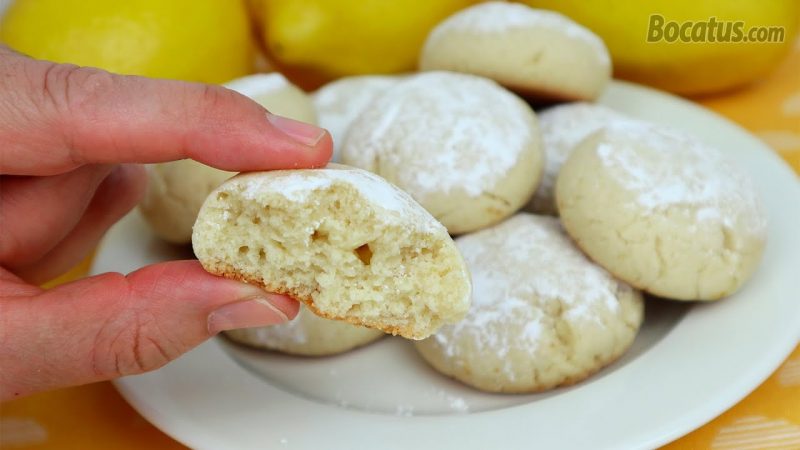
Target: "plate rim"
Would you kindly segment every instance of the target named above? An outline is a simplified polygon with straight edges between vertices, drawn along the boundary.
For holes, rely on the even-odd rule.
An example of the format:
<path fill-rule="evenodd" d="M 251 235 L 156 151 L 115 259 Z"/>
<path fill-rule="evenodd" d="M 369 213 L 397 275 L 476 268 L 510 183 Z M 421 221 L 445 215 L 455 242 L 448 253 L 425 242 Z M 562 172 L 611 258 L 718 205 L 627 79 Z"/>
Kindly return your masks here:
<path fill-rule="evenodd" d="M 715 403 L 695 407 L 679 418 L 659 425 L 656 433 L 637 433 L 651 436 L 651 438 L 630 436 L 629 440 L 618 444 L 633 448 L 653 448 L 670 442 L 706 424 L 748 395 L 768 378 L 797 345 L 800 340 L 800 313 L 793 322 L 788 318 L 790 324 L 796 325 L 794 334 L 786 332 L 781 340 L 771 343 L 760 356 L 759 363 L 750 365 L 748 370 L 741 372 L 728 387 L 728 395 Z M 141 389 L 176 363 L 172 363 L 157 371 L 146 374 L 114 380 L 114 384 L 128 403 L 154 425 L 175 439 L 196 448 L 208 448 L 209 442 L 215 442 L 214 448 L 235 448 L 224 442 L 218 442 L 210 431 L 181 417 L 175 417 L 157 408 Z M 613 80 L 607 92 L 611 94 L 628 91 L 625 95 L 657 97 L 663 101 L 708 117 L 748 138 L 750 147 L 759 147 L 758 156 L 777 168 L 776 178 L 789 176 L 797 182 L 799 178 L 778 155 L 741 126 L 718 114 L 685 99 L 660 91 L 628 82 Z M 478 412 L 463 416 L 424 417 L 428 421 L 454 420 L 460 422 L 470 422 L 464 417 L 502 417 L 510 411 L 525 409 L 529 404 L 494 411 Z M 225 355 L 225 369 L 232 371 L 239 377 L 250 377 L 252 382 L 264 382 Z M 213 338 L 180 359 L 210 351 L 223 351 Z M 693 308 L 676 325 L 673 331 L 680 328 L 683 322 L 698 317 L 694 310 L 703 311 L 711 308 Z M 336 414 L 350 417 L 353 413 L 361 418 L 372 416 L 364 412 L 338 409 Z M 91 272 L 96 274 L 97 261 L 108 243 L 105 238 L 98 248 Z M 667 343 L 671 332 L 639 357 L 643 359 L 657 347 Z M 800 202 L 800 183 L 794 184 L 794 192 L 785 193 L 788 198 L 796 197 Z M 423 419 L 423 417 L 395 417 L 388 422 L 404 422 Z M 332 408 L 326 405 L 314 404 L 321 407 Z"/>

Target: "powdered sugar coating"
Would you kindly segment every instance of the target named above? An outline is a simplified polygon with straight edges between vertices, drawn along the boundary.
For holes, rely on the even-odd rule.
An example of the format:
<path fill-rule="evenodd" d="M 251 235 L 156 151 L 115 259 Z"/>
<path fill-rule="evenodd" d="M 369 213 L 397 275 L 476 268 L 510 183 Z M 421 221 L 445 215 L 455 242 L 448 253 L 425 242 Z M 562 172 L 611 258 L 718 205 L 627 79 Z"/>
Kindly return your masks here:
<path fill-rule="evenodd" d="M 385 335 L 380 331 L 357 326 L 344 322 L 320 318 L 306 308 L 301 306 L 299 313 L 294 319 L 282 324 L 227 331 L 226 335 L 232 340 L 256 347 L 281 351 L 293 354 L 312 355 L 322 355 L 339 353 L 375 340 Z"/>
<path fill-rule="evenodd" d="M 252 98 L 261 95 L 281 89 L 290 85 L 289 81 L 279 72 L 264 74 L 256 74 L 243 77 L 236 79 L 224 84 L 226 88 L 234 90 L 241 94 Z"/>
<path fill-rule="evenodd" d="M 248 333 L 249 343 L 259 343 L 270 348 L 276 348 L 286 342 L 296 345 L 308 343 L 308 333 L 307 333 L 301 317 L 304 313 L 299 313 L 294 319 L 282 324 L 264 327 L 256 327 L 243 330 L 239 330 L 234 333 L 228 333 L 232 336 L 239 334 Z M 346 323 L 340 322 L 332 322 L 343 325 L 347 325 Z"/>
<path fill-rule="evenodd" d="M 554 189 L 556 178 L 564 162 L 578 143 L 588 136 L 614 121 L 627 120 L 625 116 L 601 105 L 583 102 L 575 102 L 552 107 L 541 112 L 538 117 L 541 131 L 545 156 L 545 166 L 541 182 L 531 203 L 532 211 L 543 213 L 555 213 Z"/>
<path fill-rule="evenodd" d="M 499 1 L 492 1 L 478 4 L 462 10 L 451 16 L 437 26 L 431 33 L 428 40 L 433 41 L 452 31 L 485 34 L 498 34 L 521 28 L 542 28 L 549 29 L 564 33 L 567 37 L 584 43 L 593 48 L 599 61 L 605 65 L 610 65 L 611 61 L 608 50 L 602 40 L 588 29 L 557 12 L 532 8 L 522 4 Z"/>
<path fill-rule="evenodd" d="M 275 189 L 275 185 L 280 182 L 281 188 L 279 193 L 288 199 L 294 202 L 303 202 L 316 190 L 326 188 L 332 185 L 332 181 L 330 177 L 324 176 L 311 176 L 301 173 L 290 173 L 278 178 L 250 178 L 244 186 L 242 194 L 245 198 L 252 200 L 257 199 L 262 191 Z"/>
<path fill-rule="evenodd" d="M 342 78 L 325 85 L 313 94 L 312 98 L 318 115 L 319 125 L 330 131 L 334 142 L 334 155 L 331 160 L 335 162 L 339 160 L 339 152 L 347 130 L 351 124 L 373 99 L 397 83 L 402 78 L 394 76 L 356 76 Z"/>
<path fill-rule="evenodd" d="M 674 206 L 694 208 L 696 220 L 732 228 L 739 228 L 749 234 L 764 236 L 766 232 L 766 217 L 752 179 L 719 151 L 690 136 L 675 130 L 639 121 L 624 121 L 611 124 L 599 132 L 596 153 L 605 169 L 614 177 L 623 188 L 633 193 L 637 206 L 651 212 L 660 212 Z"/>
<path fill-rule="evenodd" d="M 493 188 L 516 163 L 521 153 L 529 147 L 535 130 L 535 116 L 522 101 L 493 82 L 476 76 L 444 72 L 428 72 L 407 79 L 389 90 L 370 104 L 353 124 L 345 140 L 342 159 L 345 163 L 375 171 L 386 176 L 422 203 L 431 195 L 461 191 L 472 197 L 477 197 Z"/>
<path fill-rule="evenodd" d="M 278 194 L 295 203 L 304 203 L 311 202 L 315 191 L 327 189 L 336 184 L 346 184 L 354 188 L 375 207 L 393 213 L 380 216 L 383 220 L 401 222 L 411 222 L 422 229 L 444 231 L 444 227 L 431 216 L 407 194 L 375 174 L 362 170 L 334 164 L 330 164 L 326 169 L 288 170 L 252 173 L 239 175 L 222 186 L 222 191 L 236 191 L 249 200 L 257 201 L 264 195 Z"/>
<path fill-rule="evenodd" d="M 520 214 L 495 227 L 458 238 L 456 242 L 472 274 L 473 288 L 473 303 L 467 316 L 461 322 L 443 327 L 433 337 L 437 354 L 448 359 L 453 367 L 468 367 L 477 378 L 482 360 L 500 359 L 500 384 L 526 383 L 521 378 L 528 377 L 531 384 L 551 377 L 556 380 L 574 376 L 570 371 L 594 371 L 612 354 L 616 354 L 630 344 L 642 317 L 641 297 L 628 286 L 616 280 L 607 272 L 587 259 L 570 241 L 555 218 Z M 595 360 L 585 354 L 588 347 L 602 355 Z M 589 340 L 598 347 L 585 346 Z M 562 336 L 571 336 L 566 344 Z M 563 370 L 563 374 L 546 374 Z"/>

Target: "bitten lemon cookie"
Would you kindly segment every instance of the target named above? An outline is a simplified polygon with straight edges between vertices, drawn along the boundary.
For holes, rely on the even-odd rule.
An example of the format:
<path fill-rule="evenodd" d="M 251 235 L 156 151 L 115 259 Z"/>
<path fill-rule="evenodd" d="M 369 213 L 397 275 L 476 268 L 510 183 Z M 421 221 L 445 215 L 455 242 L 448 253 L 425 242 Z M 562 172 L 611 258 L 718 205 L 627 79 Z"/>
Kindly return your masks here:
<path fill-rule="evenodd" d="M 474 74 L 491 78 L 525 97 L 554 100 L 591 100 L 600 95 L 611 78 L 611 61 L 607 48 L 598 36 L 565 16 L 551 11 L 536 9 L 518 3 L 486 2 L 459 11 L 434 28 L 425 42 L 420 59 L 420 70 L 449 70 Z"/>
<path fill-rule="evenodd" d="M 752 274 L 760 261 L 766 238 L 766 219 L 754 185 L 749 176 L 729 161 L 718 151 L 687 135 L 643 122 L 626 121 L 611 124 L 583 141 L 566 161 L 557 179 L 556 194 L 558 207 L 565 229 L 591 258 L 623 280 L 654 295 L 683 300 L 715 300 L 735 292 Z"/>
<path fill-rule="evenodd" d="M 235 174 L 210 167 L 189 159 L 171 162 L 147 165 L 148 183 L 146 193 L 137 207 L 152 231 L 159 237 L 174 244 L 186 244 L 191 242 L 192 227 L 202 204 L 208 194 L 223 182 Z"/>
<path fill-rule="evenodd" d="M 225 334 L 233 341 L 257 348 L 279 351 L 290 354 L 306 356 L 318 356 L 338 354 L 374 341 L 385 335 L 382 331 L 350 324 L 345 322 L 321 318 L 302 306 L 296 318 L 288 323 L 263 327 L 248 328 L 226 331 Z"/>
<path fill-rule="evenodd" d="M 407 78 L 370 103 L 351 126 L 345 140 L 342 157 L 344 163 L 377 173 L 410 194 L 454 234 L 469 232 L 491 225 L 511 215 L 526 203 L 538 184 L 542 166 L 541 140 L 535 114 L 525 102 L 490 80 L 470 75 L 447 72 L 428 72 Z"/>
<path fill-rule="evenodd" d="M 609 273 L 586 258 L 563 232 L 556 218 L 526 214 L 519 214 L 501 224 L 457 239 L 457 245 L 465 259 L 473 279 L 473 303 L 466 318 L 456 324 L 445 326 L 433 336 L 416 344 L 417 351 L 437 370 L 481 390 L 512 393 L 535 392 L 578 382 L 615 360 L 630 347 L 643 319 L 643 301 L 639 292 L 612 277 Z"/>
<path fill-rule="evenodd" d="M 209 195 L 195 222 L 192 242 L 195 254 L 208 272 L 259 285 L 268 291 L 287 294 L 304 303 L 318 315 L 379 329 L 413 339 L 424 339 L 444 324 L 459 321 L 469 308 L 470 282 L 465 265 L 446 229 L 408 195 L 374 174 L 345 166 L 330 165 L 327 169 L 265 172 L 242 174 L 229 180 Z"/>
<path fill-rule="evenodd" d="M 543 142 L 545 164 L 541 182 L 533 197 L 526 208 L 535 213 L 557 215 L 554 189 L 557 176 L 564 162 L 578 143 L 589 135 L 613 121 L 626 120 L 625 116 L 601 105 L 582 102 L 577 102 L 551 107 L 538 114 L 539 121 Z"/>
<path fill-rule="evenodd" d="M 148 166 L 149 179 L 147 191 L 139 206 L 140 211 L 156 235 L 172 243 L 183 244 L 191 242 L 192 226 L 202 203 L 210 192 L 235 173 L 212 168 L 192 160 L 182 160 L 166 163 L 155 164 Z M 281 74 L 274 73 L 248 76 L 229 82 L 225 86 L 253 99 L 273 113 L 305 122 L 316 123 L 316 115 L 311 100 L 302 90 L 291 84 Z"/>
<path fill-rule="evenodd" d="M 339 154 L 346 132 L 350 125 L 365 107 L 377 96 L 381 94 L 403 78 L 397 76 L 356 76 L 342 78 L 327 84 L 314 93 L 312 97 L 319 119 L 319 125 L 331 133 L 334 144 L 334 153 L 332 157 L 332 162 L 338 162 L 340 158 Z"/>

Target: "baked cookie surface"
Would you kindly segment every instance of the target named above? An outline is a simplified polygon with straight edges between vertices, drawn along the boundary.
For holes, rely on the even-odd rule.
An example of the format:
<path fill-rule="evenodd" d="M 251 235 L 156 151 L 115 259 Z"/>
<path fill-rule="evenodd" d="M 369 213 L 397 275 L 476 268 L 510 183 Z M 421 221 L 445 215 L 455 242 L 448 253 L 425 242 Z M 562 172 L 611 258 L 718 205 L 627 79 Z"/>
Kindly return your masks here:
<path fill-rule="evenodd" d="M 428 36 L 421 53 L 419 65 L 421 70 L 448 70 L 474 74 L 493 79 L 524 97 L 537 100 L 594 100 L 601 94 L 611 77 L 611 60 L 606 46 L 599 37 L 583 26 L 556 12 L 532 8 L 522 4 L 496 1 L 481 3 L 458 12 L 443 21 Z"/>
<path fill-rule="evenodd" d="M 423 206 L 453 234 L 465 233 L 494 224 L 511 215 L 528 201 L 539 181 L 543 162 L 538 124 L 535 114 L 524 101 L 490 80 L 470 75 L 448 72 L 430 72 L 408 77 L 374 100 L 349 128 L 341 156 L 344 163 L 377 173 L 408 193 Z"/>
<path fill-rule="evenodd" d="M 469 308 L 471 285 L 466 267 L 446 229 L 409 196 L 374 174 L 345 166 L 330 165 L 325 169 L 277 171 L 242 174 L 229 180 L 209 195 L 200 212 L 193 233 L 193 249 L 204 268 L 211 273 L 259 285 L 269 292 L 287 294 L 304 303 L 319 316 L 371 327 L 413 339 L 427 337 L 442 325 L 460 320 Z"/>
<path fill-rule="evenodd" d="M 465 319 L 455 324 L 445 326 L 433 336 L 415 344 L 424 359 L 440 372 L 481 390 L 512 393 L 535 392 L 580 381 L 616 359 L 631 345 L 643 318 L 643 301 L 639 292 L 612 277 L 609 273 L 586 258 L 561 229 L 556 218 L 521 213 L 494 227 L 458 238 L 457 244 L 465 259 L 473 278 L 473 303 Z"/>
<path fill-rule="evenodd" d="M 750 177 L 716 149 L 680 132 L 644 122 L 626 121 L 612 124 L 581 142 L 564 164 L 557 179 L 556 196 L 561 219 L 566 231 L 591 258 L 621 279 L 654 295 L 681 300 L 715 300 L 735 292 L 754 272 L 761 258 L 766 239 L 766 217 L 757 191 Z"/>
<path fill-rule="evenodd" d="M 208 194 L 235 173 L 213 168 L 189 159 L 177 161 L 148 165 L 148 188 L 138 208 L 154 233 L 164 240 L 177 244 L 187 244 L 191 242 L 192 227 L 202 204 Z M 273 113 L 309 123 L 316 123 L 316 114 L 310 98 L 301 90 L 290 83 L 283 75 L 275 73 L 246 76 L 229 82 L 225 86 L 251 98 Z"/>
<path fill-rule="evenodd" d="M 540 128 L 542 136 L 545 162 L 541 183 L 525 209 L 533 213 L 557 215 L 555 196 L 555 184 L 560 168 L 579 142 L 589 135 L 610 123 L 620 120 L 626 120 L 625 116 L 601 105 L 583 102 L 574 102 L 551 107 L 538 114 Z"/>
<path fill-rule="evenodd" d="M 338 354 L 369 343 L 385 335 L 382 331 L 350 324 L 345 322 L 321 318 L 302 305 L 298 314 L 293 320 L 286 323 L 262 327 L 247 328 L 226 331 L 225 335 L 233 341 L 256 348 L 279 351 L 285 353 L 304 356 L 321 356 Z"/>

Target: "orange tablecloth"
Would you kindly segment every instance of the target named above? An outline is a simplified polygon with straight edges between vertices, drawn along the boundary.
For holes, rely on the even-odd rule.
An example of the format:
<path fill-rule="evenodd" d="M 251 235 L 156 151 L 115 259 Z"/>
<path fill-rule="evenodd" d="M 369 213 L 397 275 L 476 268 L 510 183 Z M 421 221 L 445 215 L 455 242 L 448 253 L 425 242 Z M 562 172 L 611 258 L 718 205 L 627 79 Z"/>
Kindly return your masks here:
<path fill-rule="evenodd" d="M 148 423 L 125 402 L 108 382 L 35 395 L 0 405 L 0 447 L 32 449 L 178 449 L 184 447 Z M 683 449 L 800 449 L 800 346 L 776 372 L 750 395 L 715 420 L 665 447 L 670 450 Z M 763 139 L 800 174 L 800 39 L 782 66 L 767 78 L 745 89 L 719 96 L 698 100 L 702 104 L 737 122 Z M 84 274 L 87 268 L 85 263 L 61 279 L 65 280 Z"/>

